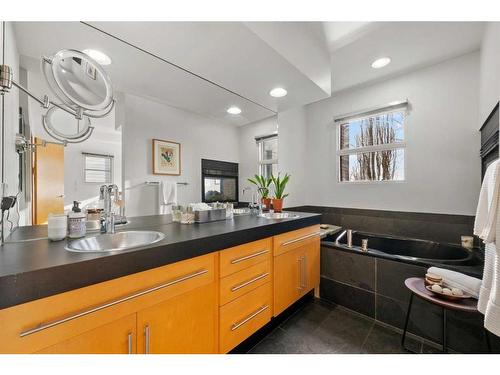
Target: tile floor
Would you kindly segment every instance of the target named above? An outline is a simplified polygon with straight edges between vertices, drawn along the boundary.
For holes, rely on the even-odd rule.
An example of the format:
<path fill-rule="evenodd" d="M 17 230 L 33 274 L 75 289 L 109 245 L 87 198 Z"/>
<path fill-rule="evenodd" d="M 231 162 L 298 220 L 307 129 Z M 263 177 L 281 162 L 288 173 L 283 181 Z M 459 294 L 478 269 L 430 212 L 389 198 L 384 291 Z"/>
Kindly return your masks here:
<path fill-rule="evenodd" d="M 307 303 L 254 346 L 249 352 L 255 354 L 299 354 L 360 353 L 383 354 L 409 353 L 400 346 L 401 334 L 377 323 L 372 319 L 350 311 L 340 306 L 319 300 L 314 300 Z M 406 345 L 411 350 L 418 353 L 435 353 L 439 350 L 429 346 L 422 341 L 407 337 Z"/>

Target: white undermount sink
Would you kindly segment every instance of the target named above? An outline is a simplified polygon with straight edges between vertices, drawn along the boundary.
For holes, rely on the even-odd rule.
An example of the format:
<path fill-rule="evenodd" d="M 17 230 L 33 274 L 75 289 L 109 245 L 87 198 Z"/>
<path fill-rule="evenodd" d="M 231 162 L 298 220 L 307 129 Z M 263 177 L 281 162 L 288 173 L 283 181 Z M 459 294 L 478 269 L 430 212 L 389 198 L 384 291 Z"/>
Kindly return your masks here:
<path fill-rule="evenodd" d="M 160 241 L 166 237 L 163 233 L 155 231 L 124 231 L 111 234 L 104 234 L 73 240 L 66 245 L 65 249 L 69 251 L 76 252 L 90 253 L 95 252 L 107 252 L 127 250 L 132 248 L 149 245 Z"/>

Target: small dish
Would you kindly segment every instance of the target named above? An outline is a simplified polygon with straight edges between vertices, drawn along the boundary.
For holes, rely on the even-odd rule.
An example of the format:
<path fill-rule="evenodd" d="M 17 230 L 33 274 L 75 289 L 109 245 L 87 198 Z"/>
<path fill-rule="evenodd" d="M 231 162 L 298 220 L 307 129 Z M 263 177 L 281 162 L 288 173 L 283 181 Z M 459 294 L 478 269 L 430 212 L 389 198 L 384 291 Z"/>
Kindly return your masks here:
<path fill-rule="evenodd" d="M 432 286 L 428 285 L 428 286 L 424 287 L 429 291 L 441 298 L 446 299 L 453 301 L 457 301 L 461 300 L 468 299 L 472 298 L 472 296 L 465 293 L 461 295 L 452 295 L 439 292 L 432 290 Z"/>

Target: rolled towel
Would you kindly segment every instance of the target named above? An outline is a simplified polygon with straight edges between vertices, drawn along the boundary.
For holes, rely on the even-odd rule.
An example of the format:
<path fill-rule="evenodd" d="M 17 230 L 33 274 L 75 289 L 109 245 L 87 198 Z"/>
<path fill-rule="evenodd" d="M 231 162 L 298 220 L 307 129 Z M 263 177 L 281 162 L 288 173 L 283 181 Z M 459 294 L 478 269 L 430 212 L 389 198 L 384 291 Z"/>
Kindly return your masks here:
<path fill-rule="evenodd" d="M 473 277 L 454 271 L 436 267 L 430 267 L 427 272 L 440 276 L 443 278 L 444 283 L 453 288 L 458 288 L 477 299 L 478 298 L 482 280 Z"/>

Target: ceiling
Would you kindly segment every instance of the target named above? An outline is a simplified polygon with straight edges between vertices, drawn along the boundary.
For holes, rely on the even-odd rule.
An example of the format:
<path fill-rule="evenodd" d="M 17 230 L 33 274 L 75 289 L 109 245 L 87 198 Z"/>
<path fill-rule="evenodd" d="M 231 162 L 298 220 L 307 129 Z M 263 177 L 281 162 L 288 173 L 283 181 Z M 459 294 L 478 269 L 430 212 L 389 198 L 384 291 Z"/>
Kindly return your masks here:
<path fill-rule="evenodd" d="M 475 22 L 89 22 L 15 22 L 15 30 L 19 53 L 23 56 L 38 59 L 42 55 L 49 55 L 63 48 L 83 49 L 90 48 L 101 50 L 111 57 L 113 63 L 105 67 L 110 75 L 116 90 L 141 96 L 238 126 L 264 119 L 286 109 L 311 103 L 328 97 L 333 93 L 367 84 L 479 49 L 485 23 Z M 390 56 L 392 63 L 381 69 L 371 69 L 371 62 L 381 56 Z M 288 89 L 288 95 L 283 98 L 272 98 L 268 91 L 277 86 Z M 242 109 L 241 115 L 228 115 L 225 110 L 234 105 Z"/>
<path fill-rule="evenodd" d="M 121 92 L 149 98 L 153 100 L 202 115 L 210 117 L 232 125 L 239 126 L 275 115 L 273 111 L 239 96 L 187 72 L 78 22 L 16 22 L 14 26 L 18 50 L 21 57 L 21 63 L 29 60 L 25 57 L 38 59 L 43 55 L 51 55 L 61 49 L 68 48 L 82 50 L 88 48 L 93 48 L 104 52 L 112 58 L 113 64 L 103 67 L 109 74 L 115 90 Z M 240 115 L 230 115 L 225 111 L 234 104 L 243 110 Z"/>
<path fill-rule="evenodd" d="M 484 26 L 484 22 L 337 22 L 324 24 L 324 28 L 328 46 L 331 56 L 332 82 L 332 92 L 336 92 L 390 77 L 394 75 L 437 63 L 453 57 L 480 49 Z M 371 62 L 382 56 L 389 56 L 392 60 L 389 65 L 380 69 L 371 69 Z"/>

